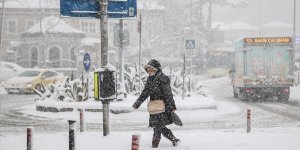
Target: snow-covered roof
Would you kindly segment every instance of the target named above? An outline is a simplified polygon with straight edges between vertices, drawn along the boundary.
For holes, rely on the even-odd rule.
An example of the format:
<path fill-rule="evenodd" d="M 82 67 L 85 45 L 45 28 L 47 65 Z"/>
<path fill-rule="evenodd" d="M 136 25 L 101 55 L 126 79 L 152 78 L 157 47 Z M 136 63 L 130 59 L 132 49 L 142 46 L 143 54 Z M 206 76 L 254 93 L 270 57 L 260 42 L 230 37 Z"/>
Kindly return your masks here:
<path fill-rule="evenodd" d="M 249 4 L 250 3 L 246 0 L 227 0 L 223 2 L 226 3 L 235 7 L 247 7 Z"/>
<path fill-rule="evenodd" d="M 81 46 L 94 46 L 96 44 L 100 44 L 100 39 L 98 38 L 92 38 L 88 37 L 81 40 Z"/>
<path fill-rule="evenodd" d="M 60 1 L 58 0 L 14 0 L 12 1 L 5 1 L 5 8 L 59 8 L 60 6 Z M 2 3 L 0 3 L 1 8 L 2 7 Z"/>
<path fill-rule="evenodd" d="M 223 31 L 228 30 L 257 30 L 258 28 L 249 24 L 245 23 L 246 22 L 235 21 L 228 24 L 224 24 L 223 22 L 213 22 L 211 26 L 213 27 L 211 28 L 218 28 L 220 30 L 225 30 Z"/>
<path fill-rule="evenodd" d="M 262 25 L 262 27 L 272 27 L 275 28 L 273 27 L 278 28 L 290 28 L 294 26 L 291 24 L 286 23 L 278 21 L 273 21 Z"/>
<path fill-rule="evenodd" d="M 221 29 L 219 30 L 224 29 L 225 25 L 225 23 L 223 22 L 212 22 L 211 24 L 211 28 L 212 28 Z"/>
<path fill-rule="evenodd" d="M 158 0 L 138 0 L 137 3 L 137 9 L 140 10 L 161 10 L 165 9 L 165 7 L 158 4 Z"/>
<path fill-rule="evenodd" d="M 74 28 L 67 24 L 62 20 L 54 16 L 50 16 L 45 18 L 42 20 L 42 32 L 45 33 L 86 33 L 84 32 Z M 39 33 L 41 32 L 40 23 L 40 22 L 38 23 L 26 31 L 25 33 Z"/>
<path fill-rule="evenodd" d="M 218 47 L 220 48 L 216 48 L 215 51 L 219 51 L 230 52 L 234 52 L 235 51 L 233 47 Z M 214 49 L 213 50 L 214 52 Z"/>

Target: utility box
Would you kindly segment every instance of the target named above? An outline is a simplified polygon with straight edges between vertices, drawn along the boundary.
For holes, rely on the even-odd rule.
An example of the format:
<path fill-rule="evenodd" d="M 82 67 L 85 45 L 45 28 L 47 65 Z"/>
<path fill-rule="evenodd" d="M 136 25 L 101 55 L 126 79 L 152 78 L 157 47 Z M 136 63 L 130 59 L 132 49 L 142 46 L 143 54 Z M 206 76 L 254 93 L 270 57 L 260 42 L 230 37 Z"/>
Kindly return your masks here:
<path fill-rule="evenodd" d="M 117 93 L 116 84 L 117 82 L 116 73 L 117 72 L 106 69 L 96 72 L 94 72 L 94 96 L 95 100 L 102 101 L 111 101 L 117 98 Z"/>

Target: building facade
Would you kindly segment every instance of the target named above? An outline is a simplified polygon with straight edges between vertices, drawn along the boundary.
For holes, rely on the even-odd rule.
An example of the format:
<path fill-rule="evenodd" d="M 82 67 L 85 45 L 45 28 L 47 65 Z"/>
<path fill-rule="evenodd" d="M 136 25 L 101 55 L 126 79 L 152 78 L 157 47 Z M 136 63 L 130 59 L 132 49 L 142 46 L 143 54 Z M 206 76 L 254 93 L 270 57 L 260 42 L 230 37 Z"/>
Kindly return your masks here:
<path fill-rule="evenodd" d="M 0 2 L 0 12 L 4 12 L 1 18 L 1 29 L 0 61 L 5 61 L 14 62 L 25 67 L 75 67 L 79 51 L 89 51 L 94 62 L 100 61 L 98 56 L 100 52 L 100 27 L 99 19 L 93 18 L 89 19 L 69 18 L 60 18 L 60 11 L 59 0 L 4 0 L 4 5 Z M 164 25 L 167 24 L 164 15 L 164 7 L 158 6 L 158 2 L 153 3 L 146 0 L 138 1 L 138 14 L 142 14 L 143 18 L 142 34 L 143 34 L 142 44 L 144 49 L 149 50 L 153 48 L 157 49 L 154 42 L 161 41 L 161 37 L 164 33 Z M 137 32 L 138 24 L 138 16 L 137 19 L 124 20 L 124 25 L 129 34 L 129 44 L 124 48 L 125 54 L 127 51 L 129 56 L 138 53 L 139 41 L 139 33 Z M 109 19 L 109 46 L 110 62 L 114 65 L 118 60 L 117 54 L 119 50 L 118 46 L 113 42 L 114 36 L 115 28 L 119 23 L 119 19 Z"/>

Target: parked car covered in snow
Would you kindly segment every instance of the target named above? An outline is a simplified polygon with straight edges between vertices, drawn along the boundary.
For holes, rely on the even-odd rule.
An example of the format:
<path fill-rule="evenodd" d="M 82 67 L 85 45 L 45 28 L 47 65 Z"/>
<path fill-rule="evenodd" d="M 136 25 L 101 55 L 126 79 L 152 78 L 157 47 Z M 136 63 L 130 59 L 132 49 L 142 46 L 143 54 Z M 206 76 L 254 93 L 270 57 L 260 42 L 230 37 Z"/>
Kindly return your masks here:
<path fill-rule="evenodd" d="M 17 76 L 9 79 L 8 81 L 7 79 L 6 89 L 9 94 L 12 93 L 32 93 L 34 88 L 40 91 L 42 91 L 43 90 L 43 86 L 46 86 L 51 83 L 55 83 L 60 82 L 64 79 L 64 75 L 53 70 L 45 69 L 28 69 L 24 71 Z"/>
<path fill-rule="evenodd" d="M 8 80 L 8 79 L 16 76 L 24 70 L 25 69 L 17 64 L 9 62 L 0 61 L 0 81 L 1 81 L 5 82 L 4 81 Z"/>

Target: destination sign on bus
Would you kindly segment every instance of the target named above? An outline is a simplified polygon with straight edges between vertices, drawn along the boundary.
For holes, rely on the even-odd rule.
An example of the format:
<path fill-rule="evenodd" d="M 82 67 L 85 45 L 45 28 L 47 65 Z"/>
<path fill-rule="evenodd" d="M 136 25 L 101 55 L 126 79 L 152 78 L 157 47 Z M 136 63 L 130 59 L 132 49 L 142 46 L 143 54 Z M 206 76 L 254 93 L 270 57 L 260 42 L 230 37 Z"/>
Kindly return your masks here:
<path fill-rule="evenodd" d="M 289 37 L 260 37 L 256 38 L 244 38 L 244 43 L 247 45 L 253 45 L 268 44 L 290 44 L 291 42 L 291 38 Z"/>

